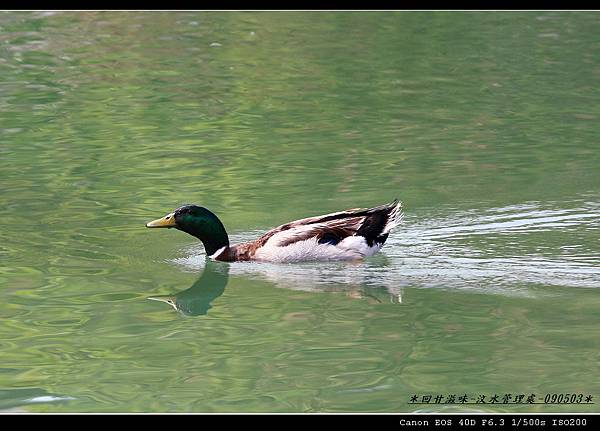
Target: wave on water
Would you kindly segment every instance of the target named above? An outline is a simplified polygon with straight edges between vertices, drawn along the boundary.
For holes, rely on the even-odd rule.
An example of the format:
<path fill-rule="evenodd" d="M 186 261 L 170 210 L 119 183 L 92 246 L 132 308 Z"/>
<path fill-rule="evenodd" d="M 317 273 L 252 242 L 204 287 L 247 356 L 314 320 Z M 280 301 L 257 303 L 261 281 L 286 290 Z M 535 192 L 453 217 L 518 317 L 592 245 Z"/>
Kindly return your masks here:
<path fill-rule="evenodd" d="M 258 276 L 280 287 L 309 291 L 347 289 L 349 285 L 361 288 L 384 288 L 400 302 L 403 287 L 459 289 L 485 293 L 496 293 L 512 295 L 531 295 L 531 286 L 552 286 L 586 288 L 600 288 L 600 202 L 581 200 L 564 204 L 535 202 L 481 210 L 459 211 L 443 209 L 441 217 L 431 211 L 418 214 L 407 214 L 402 225 L 394 230 L 380 253 L 361 262 L 311 262 L 296 264 L 280 264 L 245 262 L 231 264 L 230 276 Z M 183 250 L 185 257 L 174 259 L 175 263 L 193 271 L 201 270 L 205 263 L 205 254 L 201 243 Z M 249 241 L 261 235 L 262 231 L 231 234 L 231 243 Z"/>

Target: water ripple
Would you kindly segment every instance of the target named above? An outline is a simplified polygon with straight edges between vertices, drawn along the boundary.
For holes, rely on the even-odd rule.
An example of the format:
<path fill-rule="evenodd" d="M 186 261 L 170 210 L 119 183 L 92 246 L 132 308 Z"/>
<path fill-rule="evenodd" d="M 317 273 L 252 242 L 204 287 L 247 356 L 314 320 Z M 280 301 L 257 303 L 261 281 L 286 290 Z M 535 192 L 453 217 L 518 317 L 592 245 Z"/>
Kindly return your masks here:
<path fill-rule="evenodd" d="M 531 294 L 527 287 L 542 285 L 591 288 L 600 288 L 600 258 L 591 244 L 582 241 L 581 232 L 585 229 L 589 234 L 588 240 L 600 237 L 600 204 L 588 202 L 574 208 L 558 208 L 537 202 L 529 202 L 524 204 L 474 211 L 452 212 L 444 217 L 407 215 L 404 224 L 391 235 L 381 253 L 360 263 L 306 263 L 287 265 L 264 263 L 236 263 L 231 266 L 231 275 L 257 275 L 281 287 L 302 290 L 335 290 L 335 285 L 362 287 L 385 287 L 392 295 L 401 296 L 402 287 L 434 287 L 507 294 Z M 205 257 L 200 244 L 183 249 L 185 256 L 172 260 L 187 270 L 198 270 L 204 266 Z M 231 234 L 232 243 L 251 240 L 259 236 L 262 230 Z M 543 234 L 536 243 L 536 248 L 531 250 L 530 242 L 539 234 Z"/>

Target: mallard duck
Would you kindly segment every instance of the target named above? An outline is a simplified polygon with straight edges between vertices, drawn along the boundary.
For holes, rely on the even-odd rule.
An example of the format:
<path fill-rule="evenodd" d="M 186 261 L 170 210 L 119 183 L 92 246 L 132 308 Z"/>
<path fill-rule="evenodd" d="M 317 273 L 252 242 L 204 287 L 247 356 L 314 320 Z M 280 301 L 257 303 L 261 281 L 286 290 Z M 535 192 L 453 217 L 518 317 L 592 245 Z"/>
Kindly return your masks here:
<path fill-rule="evenodd" d="M 293 221 L 274 228 L 256 240 L 231 246 L 227 233 L 222 223 L 216 215 L 206 208 L 195 205 L 184 205 L 163 217 L 145 224 L 149 228 L 177 228 L 199 239 L 203 244 L 207 254 L 213 260 L 230 262 L 235 261 L 252 261 L 285 262 L 341 260 L 354 260 L 373 255 L 379 251 L 385 242 L 391 229 L 398 225 L 403 217 L 401 203 L 397 199 L 390 203 L 367 209 L 354 209 Z"/>

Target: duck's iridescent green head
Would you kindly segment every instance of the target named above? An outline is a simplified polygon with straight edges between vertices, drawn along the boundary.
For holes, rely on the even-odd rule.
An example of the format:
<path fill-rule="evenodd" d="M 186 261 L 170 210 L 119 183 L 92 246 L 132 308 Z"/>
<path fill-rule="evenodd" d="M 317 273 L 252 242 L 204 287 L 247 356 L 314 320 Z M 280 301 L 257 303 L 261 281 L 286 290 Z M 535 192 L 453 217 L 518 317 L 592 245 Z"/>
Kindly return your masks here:
<path fill-rule="evenodd" d="M 196 205 L 184 205 L 163 217 L 145 224 L 147 228 L 175 228 L 196 237 L 202 241 L 208 255 L 211 255 L 221 248 L 229 245 L 228 237 L 223 225 L 216 215 L 207 209 Z"/>

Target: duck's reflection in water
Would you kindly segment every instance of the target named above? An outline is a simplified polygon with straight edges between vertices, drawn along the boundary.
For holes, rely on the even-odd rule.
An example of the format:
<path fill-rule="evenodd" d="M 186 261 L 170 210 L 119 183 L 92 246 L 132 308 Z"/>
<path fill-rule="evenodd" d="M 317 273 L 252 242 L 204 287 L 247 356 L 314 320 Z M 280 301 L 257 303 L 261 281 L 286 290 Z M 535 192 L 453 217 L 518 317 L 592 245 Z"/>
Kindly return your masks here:
<path fill-rule="evenodd" d="M 150 297 L 148 299 L 164 302 L 186 315 L 191 316 L 206 315 L 213 301 L 223 293 L 228 283 L 229 275 L 256 278 L 272 283 L 275 287 L 300 291 L 339 294 L 355 299 L 365 300 L 371 303 L 402 303 L 402 291 L 400 287 L 387 285 L 379 275 L 379 271 L 385 268 L 381 261 L 376 265 L 364 263 L 339 263 L 315 265 L 283 265 L 263 263 L 246 263 L 230 264 L 207 259 L 202 262 L 194 261 L 194 269 L 204 268 L 202 275 L 190 288 L 174 295 Z"/>
<path fill-rule="evenodd" d="M 385 255 L 379 255 L 363 261 L 341 262 L 312 262 L 292 264 L 255 263 L 232 265 L 232 275 L 241 275 L 261 278 L 279 288 L 309 292 L 322 293 L 332 293 L 344 295 L 350 298 L 365 300 L 371 303 L 402 303 L 402 286 L 394 280 L 386 276 L 391 264 Z"/>
<path fill-rule="evenodd" d="M 185 315 L 192 316 L 206 315 L 211 306 L 211 302 L 223 294 L 229 279 L 229 264 L 216 262 L 207 260 L 202 274 L 198 280 L 189 288 L 174 295 L 150 297 L 148 299 L 164 302 L 168 304 Z"/>

